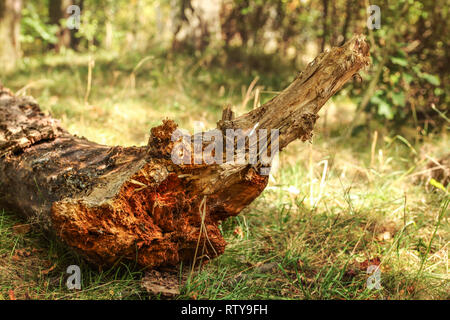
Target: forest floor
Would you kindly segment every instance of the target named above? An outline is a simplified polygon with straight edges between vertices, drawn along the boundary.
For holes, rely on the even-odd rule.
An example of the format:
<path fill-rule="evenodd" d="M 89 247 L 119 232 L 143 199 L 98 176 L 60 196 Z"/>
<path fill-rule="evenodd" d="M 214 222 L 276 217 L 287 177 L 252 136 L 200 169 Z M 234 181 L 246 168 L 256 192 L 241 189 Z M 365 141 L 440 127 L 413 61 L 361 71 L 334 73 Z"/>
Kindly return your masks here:
<path fill-rule="evenodd" d="M 448 191 L 423 176 L 428 162 L 438 158 L 450 150 L 446 131 L 421 135 L 415 129 L 401 128 L 395 131 L 373 121 L 356 134 L 347 138 L 345 134 L 355 108 L 354 102 L 346 96 L 345 91 L 327 103 L 321 112 L 312 143 L 295 142 L 282 152 L 271 175 L 269 185 L 260 197 L 239 215 L 224 222 L 221 228 L 228 244 L 225 254 L 188 274 L 188 280 L 181 283 L 179 299 L 450 299 L 449 254 Z M 4 85 L 20 93 L 34 96 L 44 110 L 59 118 L 70 132 L 100 143 L 112 145 L 143 145 L 147 143 L 149 129 L 168 117 L 191 132 L 195 126 L 214 128 L 225 104 L 231 103 L 238 114 L 249 110 L 260 101 L 265 102 L 290 82 L 295 75 L 291 68 L 275 71 L 256 72 L 243 67 L 225 68 L 216 67 L 206 60 L 183 56 L 169 57 L 156 53 L 143 58 L 102 53 L 96 55 L 90 82 L 88 73 L 89 55 L 69 54 L 24 59 L 24 66 L 15 73 L 2 79 Z M 152 299 L 164 297 L 150 295 L 140 284 L 145 271 L 130 263 L 122 262 L 109 270 L 100 270 L 91 266 L 54 239 L 48 239 L 14 214 L 0 209 L 0 299 Z M 77 291 L 68 290 L 65 283 L 67 278 L 66 270 L 69 265 L 79 265 L 82 272 L 82 289 Z"/>

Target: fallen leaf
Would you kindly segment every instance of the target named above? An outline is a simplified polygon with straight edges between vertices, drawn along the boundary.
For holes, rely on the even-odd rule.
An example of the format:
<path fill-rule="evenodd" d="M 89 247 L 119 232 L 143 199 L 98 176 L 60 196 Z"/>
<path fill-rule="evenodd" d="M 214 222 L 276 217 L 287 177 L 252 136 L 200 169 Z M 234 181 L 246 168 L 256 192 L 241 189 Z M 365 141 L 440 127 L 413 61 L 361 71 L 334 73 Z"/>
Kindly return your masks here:
<path fill-rule="evenodd" d="M 431 178 L 429 182 L 429 183 L 435 187 L 444 191 L 445 192 L 447 192 L 446 187 L 445 189 L 444 185 L 432 178 Z"/>
<path fill-rule="evenodd" d="M 32 300 L 32 298 L 29 293 L 28 288 L 27 291 L 25 293 L 25 299 L 28 300 Z"/>
<path fill-rule="evenodd" d="M 277 267 L 279 265 L 275 262 L 268 262 L 270 263 L 257 264 L 257 267 L 255 269 L 256 272 L 262 273 L 266 273 L 272 270 L 272 269 Z"/>
<path fill-rule="evenodd" d="M 407 285 L 407 289 L 406 287 L 408 294 L 412 295 L 410 294 L 413 294 L 415 291 L 415 287 L 412 285 L 408 286 Z"/>
<path fill-rule="evenodd" d="M 371 259 L 366 259 L 366 260 L 360 263 L 359 264 L 359 269 L 362 271 L 366 271 L 370 265 L 374 265 L 379 266 L 381 262 L 380 258 L 379 257 L 375 257 Z"/>
<path fill-rule="evenodd" d="M 391 238 L 391 233 L 388 231 L 381 233 L 377 236 L 377 238 L 379 241 L 383 241 L 390 240 Z"/>
<path fill-rule="evenodd" d="M 357 271 L 356 273 L 355 269 L 351 268 L 347 270 L 344 274 L 343 279 L 347 281 L 349 281 L 353 279 L 353 278 L 357 276 Z"/>
<path fill-rule="evenodd" d="M 12 300 L 16 300 L 15 294 L 13 290 L 11 288 L 9 291 L 9 299 Z"/>
<path fill-rule="evenodd" d="M 180 294 L 180 287 L 178 277 L 176 273 L 167 272 L 163 271 L 160 272 L 155 270 L 150 270 L 152 271 L 146 273 L 144 277 L 141 281 L 141 286 L 148 292 L 154 295 L 162 294 L 162 296 L 171 297 L 176 296 Z"/>
<path fill-rule="evenodd" d="M 239 238 L 243 239 L 244 235 L 244 234 L 240 226 L 236 227 L 233 233 L 238 236 L 239 236 Z"/>
<path fill-rule="evenodd" d="M 18 249 L 17 251 L 16 249 L 16 254 L 23 257 L 27 257 L 31 255 L 31 252 L 29 250 L 25 249 Z"/>
<path fill-rule="evenodd" d="M 26 233 L 30 232 L 31 228 L 29 224 L 17 224 L 12 227 L 13 231 L 14 234 L 19 235 L 28 234 Z"/>
<path fill-rule="evenodd" d="M 56 265 L 55 263 L 54 265 L 49 268 L 50 269 L 43 270 L 39 273 L 41 273 L 41 275 L 46 275 L 55 269 Z"/>

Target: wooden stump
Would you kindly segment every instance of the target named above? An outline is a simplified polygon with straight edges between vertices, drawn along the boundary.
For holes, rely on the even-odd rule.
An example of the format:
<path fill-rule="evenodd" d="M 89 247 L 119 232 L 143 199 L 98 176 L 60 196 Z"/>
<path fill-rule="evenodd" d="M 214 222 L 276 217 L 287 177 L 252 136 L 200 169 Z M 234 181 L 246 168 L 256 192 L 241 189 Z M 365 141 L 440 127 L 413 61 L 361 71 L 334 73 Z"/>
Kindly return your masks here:
<path fill-rule="evenodd" d="M 262 163 L 242 164 L 221 162 L 209 163 L 201 156 L 199 161 L 195 154 L 190 155 L 191 164 L 173 162 L 174 148 L 180 146 L 179 141 L 172 141 L 178 125 L 170 120 L 164 120 L 162 125 L 151 129 L 151 136 L 147 146 L 137 147 L 104 146 L 70 134 L 55 120 L 41 112 L 39 106 L 30 98 L 17 97 L 4 88 L 0 88 L 0 207 L 21 215 L 51 232 L 90 261 L 99 265 L 110 265 L 122 258 L 137 261 L 140 265 L 151 267 L 171 265 L 201 257 L 212 258 L 224 253 L 226 244 L 219 229 L 221 221 L 238 213 L 260 195 L 267 183 L 267 175 L 260 174 Z M 280 151 L 297 138 L 307 141 L 311 137 L 317 114 L 326 101 L 362 68 L 370 63 L 368 46 L 362 36 L 356 36 L 344 45 L 321 54 L 280 94 L 262 106 L 234 119 L 231 109 L 226 109 L 214 133 L 240 129 L 246 134 L 257 128 L 279 131 L 278 147 Z M 270 139 L 258 148 L 274 149 Z M 200 151 L 204 151 L 211 143 L 201 142 Z M 247 160 L 251 144 L 247 138 L 248 145 L 245 150 Z M 194 135 L 189 141 L 195 141 Z"/>

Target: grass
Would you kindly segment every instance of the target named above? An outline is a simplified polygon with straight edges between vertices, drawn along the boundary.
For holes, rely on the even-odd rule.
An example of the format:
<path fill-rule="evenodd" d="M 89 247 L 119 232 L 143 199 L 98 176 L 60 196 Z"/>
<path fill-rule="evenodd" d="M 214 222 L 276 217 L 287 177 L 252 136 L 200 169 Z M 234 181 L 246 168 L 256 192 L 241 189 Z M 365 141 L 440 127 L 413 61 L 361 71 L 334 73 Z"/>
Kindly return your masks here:
<path fill-rule="evenodd" d="M 312 144 L 295 142 L 282 153 L 271 177 L 269 186 L 258 199 L 238 216 L 223 222 L 222 231 L 228 243 L 225 254 L 200 268 L 182 285 L 180 299 L 449 299 L 448 251 L 449 247 L 448 192 L 432 186 L 425 180 L 418 179 L 428 160 L 426 156 L 436 158 L 448 151 L 449 144 L 447 132 L 419 137 L 392 132 L 377 123 L 371 123 L 369 128 L 346 140 L 341 137 L 355 107 L 344 93 L 327 103 L 316 126 L 316 134 Z M 185 56 L 168 57 L 156 51 L 146 56 L 118 55 L 101 52 L 95 55 L 90 92 L 86 100 L 89 55 L 68 53 L 64 55 L 26 58 L 21 69 L 1 81 L 15 91 L 34 96 L 44 110 L 52 113 L 71 132 L 104 144 L 141 145 L 147 142 L 149 129 L 167 117 L 174 119 L 181 127 L 192 131 L 196 121 L 202 121 L 207 129 L 213 127 L 225 104 L 232 103 L 238 114 L 251 109 L 255 99 L 247 89 L 256 76 L 262 104 L 287 84 L 296 74 L 284 67 L 278 72 L 258 72 L 248 69 L 224 68 Z M 131 263 L 120 262 L 109 270 L 100 270 L 87 263 L 56 240 L 37 231 L 12 213 L 0 209 L 0 299 L 157 299 L 162 297 L 150 296 L 139 284 L 145 271 Z M 82 290 L 70 291 L 65 286 L 67 266 L 77 264 L 82 269 Z M 381 289 L 367 289 L 367 267 L 377 264 L 381 277 Z"/>

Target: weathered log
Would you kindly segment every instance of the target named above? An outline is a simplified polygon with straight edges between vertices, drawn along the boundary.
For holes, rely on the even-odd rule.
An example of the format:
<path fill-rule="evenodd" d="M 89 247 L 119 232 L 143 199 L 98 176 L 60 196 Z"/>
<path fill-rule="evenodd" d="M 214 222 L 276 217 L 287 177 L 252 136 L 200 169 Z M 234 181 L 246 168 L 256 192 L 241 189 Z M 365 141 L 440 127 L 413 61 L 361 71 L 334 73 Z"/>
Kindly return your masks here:
<path fill-rule="evenodd" d="M 267 183 L 267 177 L 258 171 L 262 163 L 252 164 L 215 163 L 183 164 L 174 163 L 172 156 L 176 143 L 172 138 L 177 126 L 172 120 L 164 120 L 162 125 L 152 129 L 148 145 L 140 147 L 112 147 L 101 145 L 70 134 L 55 120 L 43 114 L 31 98 L 17 97 L 0 86 L 0 207 L 21 215 L 51 232 L 90 261 L 99 265 L 109 265 L 122 258 L 136 261 L 141 265 L 151 267 L 176 264 L 182 261 L 190 261 L 200 256 L 212 258 L 223 253 L 226 245 L 219 229 L 221 221 L 238 213 L 260 195 Z M 320 54 L 283 92 L 262 106 L 234 119 L 231 110 L 227 109 L 217 126 L 221 133 L 229 129 L 241 129 L 247 132 L 253 128 L 278 129 L 280 151 L 295 139 L 310 140 L 317 113 L 326 101 L 362 68 L 369 63 L 368 46 L 363 37 L 357 35 L 343 46 Z M 269 140 L 265 147 L 271 148 Z M 202 142 L 203 149 L 208 145 Z"/>

